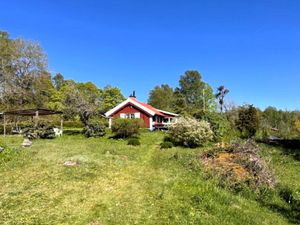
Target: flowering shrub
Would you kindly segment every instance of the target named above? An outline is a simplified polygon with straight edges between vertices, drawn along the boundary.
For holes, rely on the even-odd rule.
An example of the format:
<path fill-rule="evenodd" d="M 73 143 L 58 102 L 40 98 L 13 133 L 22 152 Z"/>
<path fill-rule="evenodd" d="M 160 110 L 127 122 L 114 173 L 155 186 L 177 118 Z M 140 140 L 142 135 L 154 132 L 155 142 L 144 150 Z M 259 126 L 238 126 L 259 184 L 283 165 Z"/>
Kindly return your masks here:
<path fill-rule="evenodd" d="M 182 117 L 178 119 L 177 123 L 174 124 L 170 126 L 170 136 L 175 144 L 180 145 L 187 147 L 196 147 L 201 146 L 205 143 L 212 140 L 213 138 L 213 131 L 212 131 L 209 123 L 205 121 L 198 121 L 195 119 Z"/>

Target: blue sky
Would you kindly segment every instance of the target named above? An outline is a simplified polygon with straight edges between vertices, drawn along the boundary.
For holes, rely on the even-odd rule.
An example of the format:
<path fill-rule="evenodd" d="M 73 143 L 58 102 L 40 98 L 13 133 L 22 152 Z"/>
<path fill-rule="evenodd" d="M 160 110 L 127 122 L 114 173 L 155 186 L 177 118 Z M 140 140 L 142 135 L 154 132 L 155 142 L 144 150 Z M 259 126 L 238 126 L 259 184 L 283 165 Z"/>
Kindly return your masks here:
<path fill-rule="evenodd" d="M 219 85 L 224 85 L 231 90 L 228 99 L 238 104 L 251 103 L 262 108 L 272 105 L 282 109 L 300 109 L 300 0 L 250 0 L 246 1 L 236 0 L 193 0 L 177 1 L 161 0 L 143 1 L 139 0 L 57 1 L 20 1 L 10 0 L 1 2 L 0 29 L 9 32 L 13 38 L 20 37 L 39 42 L 48 56 L 50 72 L 61 72 L 67 78 L 79 81 L 91 81 L 102 87 L 108 84 L 121 88 L 124 95 L 128 96 L 132 90 L 136 90 L 138 98 L 143 101 L 147 100 L 149 92 L 155 85 L 167 83 L 174 87 L 178 85 L 179 76 L 187 70 L 192 69 L 200 71 L 204 80 L 215 89 Z"/>

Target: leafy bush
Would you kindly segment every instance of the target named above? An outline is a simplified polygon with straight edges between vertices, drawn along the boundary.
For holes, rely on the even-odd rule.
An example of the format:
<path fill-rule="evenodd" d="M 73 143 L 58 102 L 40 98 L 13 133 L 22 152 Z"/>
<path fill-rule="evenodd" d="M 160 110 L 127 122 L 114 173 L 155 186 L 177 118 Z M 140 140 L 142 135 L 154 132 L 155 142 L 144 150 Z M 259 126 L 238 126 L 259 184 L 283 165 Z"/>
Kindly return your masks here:
<path fill-rule="evenodd" d="M 172 148 L 173 147 L 173 143 L 169 141 L 165 141 L 160 144 L 160 148 L 163 149 Z"/>
<path fill-rule="evenodd" d="M 91 137 L 101 137 L 105 135 L 106 133 L 106 127 L 104 125 L 97 123 L 89 123 L 83 130 L 83 132 L 84 136 L 88 138 Z"/>
<path fill-rule="evenodd" d="M 76 121 L 76 120 L 74 121 L 65 121 L 63 122 L 63 126 L 67 128 L 83 128 L 84 126 L 81 121 Z M 59 125 L 58 123 L 57 125 Z"/>
<path fill-rule="evenodd" d="M 54 129 L 53 131 L 53 127 L 49 126 L 44 126 L 46 127 L 42 127 L 38 128 L 38 136 L 42 139 L 52 139 L 56 137 L 55 134 Z"/>
<path fill-rule="evenodd" d="M 173 142 L 173 139 L 169 136 L 165 136 L 163 140 L 163 142 Z"/>
<path fill-rule="evenodd" d="M 220 141 L 224 139 L 226 137 L 232 136 L 233 130 L 229 121 L 225 115 L 225 114 L 218 113 L 216 112 L 198 111 L 198 112 L 194 114 L 195 119 L 204 120 L 210 123 L 211 128 L 214 134 L 214 141 Z"/>
<path fill-rule="evenodd" d="M 210 127 L 209 123 L 205 121 L 198 121 L 195 119 L 186 117 L 186 118 L 183 117 L 178 119 L 177 123 L 174 124 L 170 126 L 170 137 L 172 137 L 174 144 L 179 145 L 181 145 L 187 147 L 195 147 L 202 146 L 207 142 L 212 140 L 213 138 L 213 132 Z"/>
<path fill-rule="evenodd" d="M 256 133 L 259 127 L 259 119 L 258 110 L 252 105 L 247 105 L 240 107 L 240 108 L 238 112 L 238 118 L 236 122 L 236 126 L 237 128 L 241 133 L 242 137 L 249 138 L 253 137 Z"/>
<path fill-rule="evenodd" d="M 54 127 L 50 125 L 44 123 L 40 123 L 36 126 L 33 126 L 33 125 L 26 127 L 23 130 L 23 136 L 30 139 L 34 139 L 38 138 L 45 139 L 52 139 L 56 137 L 53 129 Z"/>
<path fill-rule="evenodd" d="M 128 145 L 137 146 L 141 145 L 141 144 L 138 138 L 131 138 L 129 139 L 128 140 Z"/>
<path fill-rule="evenodd" d="M 142 126 L 143 122 L 141 119 L 124 119 L 118 118 L 120 119 L 114 119 L 113 121 L 112 128 L 111 128 L 113 133 L 115 134 L 115 137 L 120 138 L 126 138 L 135 136 L 139 135 L 139 130 Z"/>

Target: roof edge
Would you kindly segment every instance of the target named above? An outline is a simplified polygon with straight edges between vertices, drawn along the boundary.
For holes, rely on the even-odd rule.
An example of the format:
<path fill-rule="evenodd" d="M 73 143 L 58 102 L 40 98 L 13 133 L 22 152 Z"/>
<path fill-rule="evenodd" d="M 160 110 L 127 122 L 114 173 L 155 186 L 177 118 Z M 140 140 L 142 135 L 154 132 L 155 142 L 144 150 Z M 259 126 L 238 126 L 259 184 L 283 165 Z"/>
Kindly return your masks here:
<path fill-rule="evenodd" d="M 107 117 L 111 116 L 114 113 L 123 107 L 127 104 L 130 103 L 134 105 L 153 116 L 155 115 L 155 112 L 147 108 L 138 102 L 133 100 L 130 98 L 128 98 L 128 99 L 124 101 L 115 107 L 104 114 Z"/>
<path fill-rule="evenodd" d="M 158 109 L 157 110 L 165 114 L 167 114 L 175 116 L 179 116 L 179 114 L 173 113 L 166 111 Z"/>

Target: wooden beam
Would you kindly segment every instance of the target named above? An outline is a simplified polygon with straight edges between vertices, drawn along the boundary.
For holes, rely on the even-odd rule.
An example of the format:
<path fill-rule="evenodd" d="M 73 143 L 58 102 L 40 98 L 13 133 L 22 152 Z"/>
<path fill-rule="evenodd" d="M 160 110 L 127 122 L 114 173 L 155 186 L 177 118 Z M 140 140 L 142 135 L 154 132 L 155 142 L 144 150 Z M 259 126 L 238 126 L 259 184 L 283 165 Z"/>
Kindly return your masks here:
<path fill-rule="evenodd" d="M 6 116 L 4 113 L 3 118 L 3 129 L 4 127 L 3 132 L 5 133 L 3 133 L 5 137 L 6 135 Z"/>

